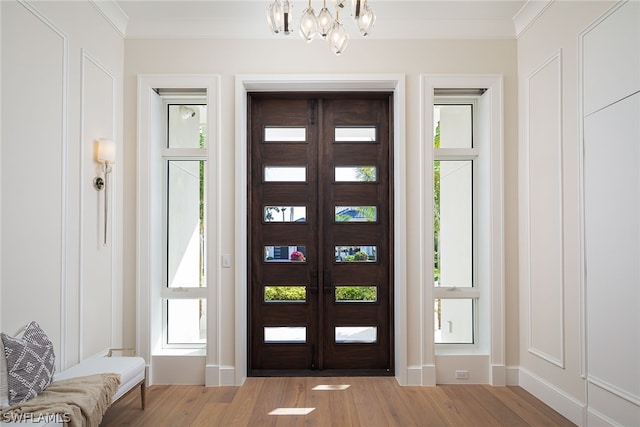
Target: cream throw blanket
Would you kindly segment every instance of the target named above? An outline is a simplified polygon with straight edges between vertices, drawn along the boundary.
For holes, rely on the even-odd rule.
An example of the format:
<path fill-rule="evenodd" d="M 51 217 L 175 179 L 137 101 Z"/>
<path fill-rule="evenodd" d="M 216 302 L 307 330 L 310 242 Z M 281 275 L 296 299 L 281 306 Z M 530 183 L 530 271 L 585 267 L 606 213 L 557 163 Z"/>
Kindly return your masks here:
<path fill-rule="evenodd" d="M 67 426 L 74 427 L 95 427 L 99 425 L 104 414 L 112 402 L 112 399 L 120 384 L 120 374 L 96 374 L 92 375 L 72 378 L 51 383 L 43 392 L 28 401 L 9 407 L 0 413 L 0 419 L 20 419 L 20 414 L 30 414 L 28 419 L 37 419 L 39 415 L 54 414 L 65 414 L 63 418 Z"/>

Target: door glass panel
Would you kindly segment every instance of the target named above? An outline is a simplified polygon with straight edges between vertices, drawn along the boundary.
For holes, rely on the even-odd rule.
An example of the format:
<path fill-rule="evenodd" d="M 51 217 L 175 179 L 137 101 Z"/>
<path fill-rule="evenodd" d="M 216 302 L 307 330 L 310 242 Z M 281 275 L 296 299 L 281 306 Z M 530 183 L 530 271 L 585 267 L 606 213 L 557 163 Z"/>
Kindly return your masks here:
<path fill-rule="evenodd" d="M 306 206 L 264 206 L 264 222 L 306 222 Z"/>
<path fill-rule="evenodd" d="M 335 222 L 377 222 L 377 206 L 335 206 Z"/>
<path fill-rule="evenodd" d="M 169 299 L 167 302 L 167 344 L 197 344 L 206 342 L 206 299 Z"/>
<path fill-rule="evenodd" d="M 167 223 L 167 286 L 171 288 L 181 287 L 186 288 L 202 287 L 206 286 L 205 273 L 205 258 L 206 238 L 204 216 L 204 206 L 205 182 L 204 171 L 205 161 L 199 160 L 169 160 L 168 165 Z"/>
<path fill-rule="evenodd" d="M 435 343 L 471 344 L 474 342 L 473 311 L 473 299 L 436 299 L 434 308 L 435 318 Z"/>
<path fill-rule="evenodd" d="M 472 115 L 472 105 L 469 104 L 465 105 L 434 105 L 434 148 L 473 148 Z"/>
<path fill-rule="evenodd" d="M 335 261 L 339 263 L 364 262 L 375 262 L 376 260 L 377 246 L 335 246 Z"/>
<path fill-rule="evenodd" d="M 434 239 L 436 247 L 434 253 L 434 278 L 435 286 L 446 287 L 473 287 L 473 195 L 472 160 L 467 161 L 434 161 L 434 211 L 435 215 L 434 226 Z"/>
<path fill-rule="evenodd" d="M 374 166 L 337 166 L 335 169 L 335 182 L 377 182 L 377 168 Z"/>
<path fill-rule="evenodd" d="M 377 286 L 335 286 L 335 302 L 377 302 Z"/>
<path fill-rule="evenodd" d="M 265 166 L 264 171 L 264 178 L 265 182 L 306 182 L 306 167 L 285 167 L 269 166 Z"/>
<path fill-rule="evenodd" d="M 306 262 L 306 246 L 264 246 L 264 260 L 267 262 Z"/>
<path fill-rule="evenodd" d="M 168 148 L 206 148 L 206 134 L 207 122 L 206 105 L 168 105 L 169 120 L 168 131 Z"/>
<path fill-rule="evenodd" d="M 306 128 L 302 127 L 265 127 L 264 142 L 306 142 Z"/>
<path fill-rule="evenodd" d="M 376 142 L 376 127 L 336 127 L 335 130 L 335 142 Z"/>
<path fill-rule="evenodd" d="M 340 326 L 335 328 L 335 343 L 373 343 L 377 342 L 377 327 L 373 326 Z"/>
<path fill-rule="evenodd" d="M 264 343 L 306 343 L 306 327 L 286 327 L 264 327 Z"/>
<path fill-rule="evenodd" d="M 306 302 L 306 286 L 279 286 L 264 286 L 264 302 L 292 302 L 301 303 Z"/>

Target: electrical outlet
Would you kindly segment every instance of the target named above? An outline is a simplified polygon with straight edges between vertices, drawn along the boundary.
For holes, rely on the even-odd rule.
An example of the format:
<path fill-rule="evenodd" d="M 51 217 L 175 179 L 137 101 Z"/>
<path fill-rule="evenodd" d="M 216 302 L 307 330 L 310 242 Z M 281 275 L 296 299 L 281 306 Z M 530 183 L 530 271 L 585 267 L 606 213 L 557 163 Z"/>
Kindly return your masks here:
<path fill-rule="evenodd" d="M 455 373 L 455 378 L 458 379 L 469 379 L 469 371 L 467 370 L 456 370 Z"/>

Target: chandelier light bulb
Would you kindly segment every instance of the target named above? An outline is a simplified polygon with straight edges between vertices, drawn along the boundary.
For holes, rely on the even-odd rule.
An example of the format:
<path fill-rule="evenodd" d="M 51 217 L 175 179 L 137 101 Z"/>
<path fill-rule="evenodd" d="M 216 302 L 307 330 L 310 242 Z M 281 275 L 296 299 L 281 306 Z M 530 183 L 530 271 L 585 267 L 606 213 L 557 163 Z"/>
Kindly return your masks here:
<path fill-rule="evenodd" d="M 365 5 L 364 9 L 361 14 L 357 21 L 360 31 L 363 37 L 366 37 L 370 32 L 375 22 L 376 17 L 374 11 L 367 5 Z"/>
<path fill-rule="evenodd" d="M 311 42 L 318 32 L 318 19 L 315 14 L 315 12 L 311 4 L 311 0 L 309 0 L 308 8 L 304 10 L 300 22 L 300 34 L 307 43 Z"/>
<path fill-rule="evenodd" d="M 349 38 L 348 33 L 344 27 L 339 21 L 339 15 L 340 14 L 336 13 L 336 18 L 330 31 L 327 36 L 330 47 L 334 54 L 339 55 L 345 50 L 348 44 Z"/>
<path fill-rule="evenodd" d="M 327 35 L 333 24 L 334 19 L 330 11 L 326 6 L 326 0 L 325 1 L 325 5 L 319 13 L 317 18 L 318 22 L 318 31 L 320 35 L 323 39 L 326 39 Z"/>
<path fill-rule="evenodd" d="M 282 6 L 280 0 L 276 0 L 268 7 L 267 19 L 269 28 L 272 33 L 277 34 L 282 30 Z"/>

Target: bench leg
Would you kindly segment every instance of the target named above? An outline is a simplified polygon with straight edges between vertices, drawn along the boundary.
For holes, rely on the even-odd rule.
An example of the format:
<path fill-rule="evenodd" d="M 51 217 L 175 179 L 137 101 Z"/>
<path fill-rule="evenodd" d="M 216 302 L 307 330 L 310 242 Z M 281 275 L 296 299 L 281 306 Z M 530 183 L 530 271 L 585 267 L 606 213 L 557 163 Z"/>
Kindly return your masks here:
<path fill-rule="evenodd" d="M 140 385 L 141 389 L 141 404 L 143 411 L 145 408 L 146 388 L 145 383 L 146 383 L 146 379 L 142 381 Z"/>

